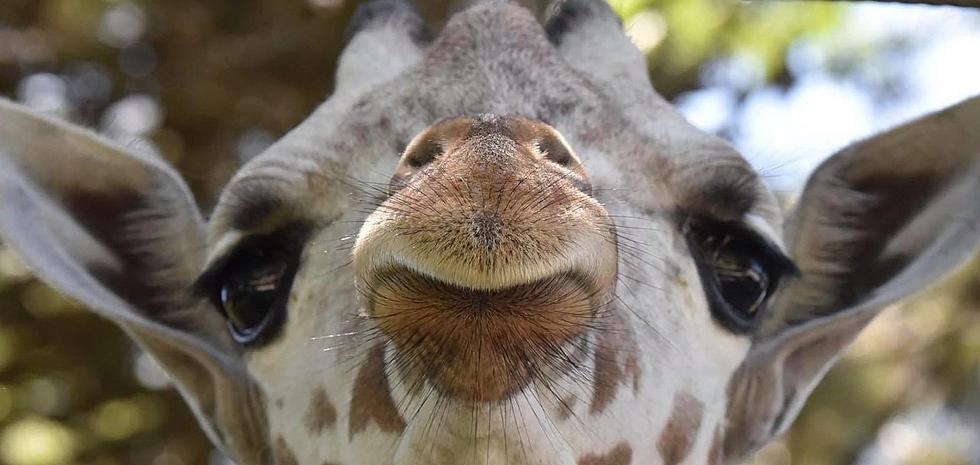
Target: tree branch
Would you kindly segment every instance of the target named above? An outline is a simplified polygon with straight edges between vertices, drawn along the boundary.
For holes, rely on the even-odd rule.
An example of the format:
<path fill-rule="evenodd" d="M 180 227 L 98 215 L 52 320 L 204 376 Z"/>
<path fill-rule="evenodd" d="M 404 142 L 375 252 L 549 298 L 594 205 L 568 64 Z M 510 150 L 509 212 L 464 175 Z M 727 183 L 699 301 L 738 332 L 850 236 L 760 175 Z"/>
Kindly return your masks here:
<path fill-rule="evenodd" d="M 980 0 L 801 0 L 806 2 L 821 1 L 838 2 L 836 3 L 849 2 L 885 3 L 908 4 L 917 4 L 939 6 L 948 6 L 965 7 L 980 8 Z"/>

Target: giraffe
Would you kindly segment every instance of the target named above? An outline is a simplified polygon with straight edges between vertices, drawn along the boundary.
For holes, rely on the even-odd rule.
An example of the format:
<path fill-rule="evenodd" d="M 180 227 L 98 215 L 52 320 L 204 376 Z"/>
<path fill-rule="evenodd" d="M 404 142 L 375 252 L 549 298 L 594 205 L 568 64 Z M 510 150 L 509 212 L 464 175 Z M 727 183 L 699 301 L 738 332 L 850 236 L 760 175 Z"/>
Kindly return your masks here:
<path fill-rule="evenodd" d="M 378 465 L 501 464 L 594 465 L 740 463 L 790 425 L 809 394 L 846 346 L 883 308 L 928 285 L 969 259 L 980 241 L 980 98 L 974 98 L 855 143 L 830 157 L 810 178 L 794 210 L 785 215 L 757 173 L 729 143 L 694 128 L 651 87 L 642 55 L 630 44 L 613 12 L 600 0 L 557 2 L 542 22 L 530 10 L 505 0 L 484 1 L 455 14 L 436 36 L 403 0 L 376 0 L 360 7 L 338 67 L 336 92 L 297 127 L 234 174 L 206 221 L 179 174 L 158 158 L 7 101 L 0 101 L 0 235 L 46 282 L 117 324 L 165 368 L 214 444 L 239 465 Z"/>

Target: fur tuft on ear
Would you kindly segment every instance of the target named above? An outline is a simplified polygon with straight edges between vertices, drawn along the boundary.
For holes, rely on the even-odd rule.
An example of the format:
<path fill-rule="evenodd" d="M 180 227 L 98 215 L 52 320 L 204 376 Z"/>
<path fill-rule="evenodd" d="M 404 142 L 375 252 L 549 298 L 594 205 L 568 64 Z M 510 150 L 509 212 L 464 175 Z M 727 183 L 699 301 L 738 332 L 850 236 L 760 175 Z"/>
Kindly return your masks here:
<path fill-rule="evenodd" d="M 771 302 L 766 319 L 742 366 L 731 381 L 725 454 L 732 462 L 749 454 L 789 427 L 815 386 L 851 341 L 884 307 L 926 287 L 965 262 L 977 251 L 980 235 L 980 96 L 852 145 L 831 157 L 812 175 L 784 232 L 790 253 L 802 272 L 800 278 L 788 283 Z"/>
<path fill-rule="evenodd" d="M 247 374 L 239 349 L 230 339 L 219 311 L 189 296 L 188 289 L 202 266 L 206 247 L 201 216 L 183 181 L 167 164 L 151 155 L 128 151 L 92 133 L 34 113 L 15 104 L 0 99 L 0 235 L 46 283 L 88 306 L 95 312 L 114 321 L 155 358 L 170 375 L 211 438 L 232 457 L 244 463 L 260 463 L 265 432 L 264 411 L 256 407 L 261 396 Z"/>
<path fill-rule="evenodd" d="M 421 59 L 424 47 L 432 40 L 432 35 L 424 21 L 407 0 L 372 0 L 359 5 L 350 22 L 347 32 L 348 43 L 341 55 L 336 77 L 336 94 L 355 95 L 361 90 L 394 78 L 399 74 L 407 70 Z"/>
<path fill-rule="evenodd" d="M 646 59 L 625 33 L 620 19 L 605 0 L 557 0 L 551 2 L 550 13 L 544 24 L 549 40 L 557 46 L 559 51 L 571 66 L 617 94 L 623 93 L 622 98 L 636 98 L 638 94 L 650 99 L 653 94 L 649 79 Z"/>

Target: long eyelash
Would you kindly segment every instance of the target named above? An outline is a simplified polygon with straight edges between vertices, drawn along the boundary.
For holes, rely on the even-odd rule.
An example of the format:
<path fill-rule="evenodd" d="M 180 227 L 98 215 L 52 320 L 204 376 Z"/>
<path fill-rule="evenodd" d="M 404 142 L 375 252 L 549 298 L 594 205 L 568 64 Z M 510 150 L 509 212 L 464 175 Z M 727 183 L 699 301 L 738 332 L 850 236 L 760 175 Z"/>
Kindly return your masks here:
<path fill-rule="evenodd" d="M 202 272 L 190 286 L 188 293 L 192 297 L 197 300 L 210 299 L 217 290 L 220 278 L 228 264 L 232 259 L 234 255 L 234 250 L 232 252 L 216 260 L 209 268 Z"/>
<path fill-rule="evenodd" d="M 690 217 L 685 217 L 681 222 L 681 231 L 685 234 L 711 232 L 715 233 L 736 234 L 748 239 L 756 246 L 763 250 L 767 258 L 771 259 L 777 266 L 779 274 L 783 277 L 790 277 L 799 276 L 800 270 L 792 258 L 783 253 L 781 249 L 756 231 L 741 223 L 735 222 L 720 222 Z"/>
<path fill-rule="evenodd" d="M 681 221 L 681 231 L 685 238 L 696 265 L 713 316 L 716 322 L 735 334 L 749 334 L 757 330 L 765 317 L 765 304 L 789 278 L 799 274 L 799 270 L 793 261 L 782 252 L 780 248 L 768 241 L 765 237 L 746 225 L 738 222 L 721 222 L 688 217 Z M 769 283 L 763 290 L 764 294 L 755 310 L 747 313 L 729 303 L 717 278 L 717 265 L 704 254 L 711 252 L 708 248 L 717 247 L 706 243 L 720 236 L 725 240 L 732 238 L 742 241 L 751 249 L 758 251 L 754 257 L 766 270 Z"/>
<path fill-rule="evenodd" d="M 197 301 L 210 301 L 215 308 L 223 313 L 221 306 L 216 297 L 228 274 L 233 272 L 228 268 L 245 254 L 254 253 L 257 249 L 263 251 L 270 251 L 275 260 L 281 260 L 287 267 L 286 273 L 293 275 L 298 271 L 300 254 L 312 228 L 308 223 L 295 223 L 284 227 L 274 233 L 246 238 L 236 245 L 232 250 L 209 265 L 188 288 L 188 296 Z M 279 292 L 289 293 L 291 289 L 284 289 Z M 292 275 L 288 280 L 292 283 Z"/>

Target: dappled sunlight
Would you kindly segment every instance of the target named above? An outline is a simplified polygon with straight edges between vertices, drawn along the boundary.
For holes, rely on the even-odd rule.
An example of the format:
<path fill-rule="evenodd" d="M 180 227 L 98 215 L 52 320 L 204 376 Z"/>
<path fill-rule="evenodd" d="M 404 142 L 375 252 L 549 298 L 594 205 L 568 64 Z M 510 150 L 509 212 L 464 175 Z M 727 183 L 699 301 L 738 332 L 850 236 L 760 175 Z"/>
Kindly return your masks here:
<path fill-rule="evenodd" d="M 0 247 L 0 370 L 0 463 L 12 465 L 60 465 L 71 464 L 116 465 L 143 463 L 158 465 L 204 464 L 211 447 L 156 364 L 135 349 L 125 337 L 109 323 L 96 317 L 41 283 L 31 280 L 26 268 L 7 249 Z"/>
<path fill-rule="evenodd" d="M 159 154 L 183 173 L 201 204 L 208 208 L 236 167 L 267 149 L 328 95 L 345 24 L 354 6 L 341 0 L 253 1 L 247 9 L 190 0 L 5 0 L 0 3 L 0 95 L 98 131 L 127 147 Z M 980 11 L 905 5 L 695 0 L 610 0 L 631 39 L 646 56 L 654 85 L 696 126 L 730 140 L 784 198 L 791 199 L 814 168 L 835 151 L 869 134 L 980 92 Z M 36 280 L 11 251 L 0 246 L 0 463 L 12 465 L 230 465 L 210 444 L 156 362 L 133 346 L 121 331 Z M 760 452 L 753 465 L 979 465 L 980 451 L 980 262 L 976 261 L 937 288 L 882 314 L 860 337 L 814 393 L 792 430 Z"/>
<path fill-rule="evenodd" d="M 11 465 L 56 465 L 66 463 L 75 458 L 77 451 L 77 441 L 71 430 L 56 422 L 43 419 L 27 418 L 8 425 L 0 433 L 0 458 Z"/>

